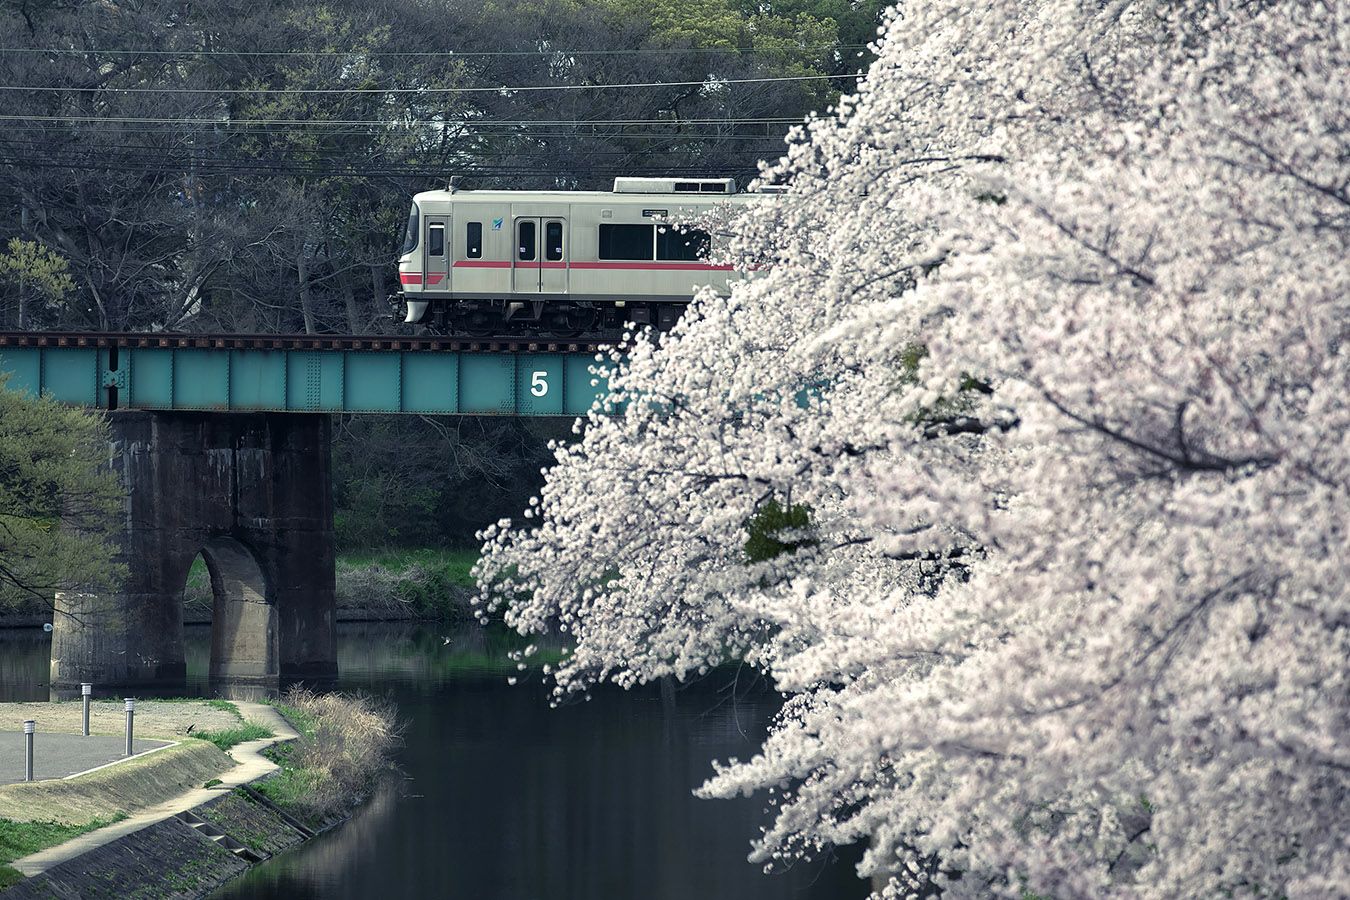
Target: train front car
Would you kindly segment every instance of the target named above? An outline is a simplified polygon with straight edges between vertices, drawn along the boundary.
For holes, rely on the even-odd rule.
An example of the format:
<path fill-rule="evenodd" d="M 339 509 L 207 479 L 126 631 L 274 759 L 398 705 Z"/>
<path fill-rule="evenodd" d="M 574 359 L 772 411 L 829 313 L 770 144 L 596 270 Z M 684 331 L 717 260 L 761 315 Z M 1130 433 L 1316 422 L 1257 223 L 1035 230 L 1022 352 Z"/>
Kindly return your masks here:
<path fill-rule="evenodd" d="M 671 224 L 746 202 L 731 179 L 618 178 L 612 192 L 461 191 L 454 188 L 415 195 L 399 265 L 400 284 L 407 307 L 405 322 L 442 333 L 497 334 L 616 335 L 631 324 L 670 328 L 697 288 L 708 285 L 725 292 L 732 269 L 709 262 L 711 241 L 707 233 Z"/>
<path fill-rule="evenodd" d="M 424 319 L 431 304 L 429 299 L 421 299 L 425 285 L 425 265 L 420 223 L 420 208 L 416 198 L 412 204 L 398 264 L 400 287 L 407 310 L 404 323 L 416 324 Z"/>

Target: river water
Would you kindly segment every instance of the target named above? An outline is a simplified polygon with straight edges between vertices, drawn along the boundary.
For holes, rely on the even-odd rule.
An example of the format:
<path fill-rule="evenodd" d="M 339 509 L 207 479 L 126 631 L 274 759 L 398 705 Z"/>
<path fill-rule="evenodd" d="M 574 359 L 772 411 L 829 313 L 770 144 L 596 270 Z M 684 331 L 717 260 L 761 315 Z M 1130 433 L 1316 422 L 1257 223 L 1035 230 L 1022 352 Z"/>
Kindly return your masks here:
<path fill-rule="evenodd" d="M 476 628 L 448 635 L 422 625 L 346 625 L 339 627 L 339 689 L 390 698 L 407 724 L 398 777 L 341 826 L 258 866 L 212 895 L 213 900 L 449 900 L 851 900 L 868 894 L 848 860 L 817 860 L 767 875 L 745 859 L 750 841 L 767 821 L 761 797 L 699 801 L 690 793 L 711 771 L 710 760 L 753 755 L 779 699 L 746 676 L 719 675 L 677 691 L 600 689 L 592 701 L 549 709 L 545 686 L 537 675 L 508 686 L 502 655 Z M 45 700 L 49 637 L 36 630 L 0 632 L 0 700 Z M 189 626 L 187 637 L 189 691 L 205 695 L 210 629 Z"/>

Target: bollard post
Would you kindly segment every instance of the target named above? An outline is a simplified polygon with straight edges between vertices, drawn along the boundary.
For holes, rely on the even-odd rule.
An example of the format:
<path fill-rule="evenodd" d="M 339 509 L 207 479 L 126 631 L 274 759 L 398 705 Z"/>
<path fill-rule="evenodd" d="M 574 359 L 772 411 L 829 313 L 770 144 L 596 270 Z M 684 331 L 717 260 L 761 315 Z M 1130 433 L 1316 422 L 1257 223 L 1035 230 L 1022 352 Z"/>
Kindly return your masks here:
<path fill-rule="evenodd" d="M 26 748 L 25 780 L 29 782 L 34 781 L 34 750 L 35 722 L 27 719 L 24 723 L 24 729 Z"/>
<path fill-rule="evenodd" d="M 81 686 L 83 705 L 83 736 L 89 736 L 90 732 L 90 716 L 92 685 L 91 683 L 82 683 Z"/>
<path fill-rule="evenodd" d="M 126 722 L 126 739 L 125 756 L 131 756 L 133 752 L 133 727 L 135 703 L 134 698 L 129 698 L 125 700 Z"/>

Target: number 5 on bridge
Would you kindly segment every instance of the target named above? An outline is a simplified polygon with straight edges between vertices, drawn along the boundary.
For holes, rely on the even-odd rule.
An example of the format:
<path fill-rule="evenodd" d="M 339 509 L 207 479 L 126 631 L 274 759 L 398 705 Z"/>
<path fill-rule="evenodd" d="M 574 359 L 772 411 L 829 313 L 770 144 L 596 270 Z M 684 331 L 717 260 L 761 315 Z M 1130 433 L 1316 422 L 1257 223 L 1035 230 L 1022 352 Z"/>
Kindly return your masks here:
<path fill-rule="evenodd" d="M 562 356 L 548 354 L 531 354 L 522 356 L 517 360 L 516 393 L 520 413 L 530 415 L 562 415 L 567 385 Z"/>

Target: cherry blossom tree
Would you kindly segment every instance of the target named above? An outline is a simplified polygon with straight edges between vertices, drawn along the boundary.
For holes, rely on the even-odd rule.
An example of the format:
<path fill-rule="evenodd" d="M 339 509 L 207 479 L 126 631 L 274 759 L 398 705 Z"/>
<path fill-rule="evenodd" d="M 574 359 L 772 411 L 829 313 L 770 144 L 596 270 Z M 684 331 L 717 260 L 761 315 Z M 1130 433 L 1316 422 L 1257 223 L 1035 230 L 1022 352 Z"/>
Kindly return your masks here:
<path fill-rule="evenodd" d="M 566 632 L 575 644 L 553 674 L 559 701 L 598 683 L 696 677 L 730 661 L 762 668 L 790 699 L 756 757 L 719 763 L 702 794 L 764 793 L 776 812 L 751 855 L 766 866 L 841 843 L 867 846 L 859 870 L 884 897 L 1344 898 L 1350 882 L 1350 608 L 1345 549 L 1350 520 L 1350 247 L 1350 6 L 1338 2 L 933 0 L 893 11 L 862 89 L 830 117 L 806 123 L 765 178 L 789 185 L 734 221 L 727 255 L 750 276 L 726 299 L 704 294 L 674 332 L 658 342 L 640 336 L 613 378 L 625 416 L 591 415 L 522 522 L 490 529 L 480 570 L 485 604 L 504 603 L 507 621 L 525 633 Z"/>

